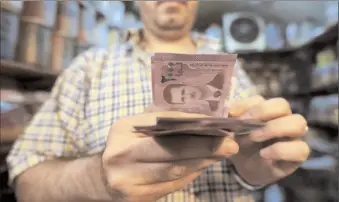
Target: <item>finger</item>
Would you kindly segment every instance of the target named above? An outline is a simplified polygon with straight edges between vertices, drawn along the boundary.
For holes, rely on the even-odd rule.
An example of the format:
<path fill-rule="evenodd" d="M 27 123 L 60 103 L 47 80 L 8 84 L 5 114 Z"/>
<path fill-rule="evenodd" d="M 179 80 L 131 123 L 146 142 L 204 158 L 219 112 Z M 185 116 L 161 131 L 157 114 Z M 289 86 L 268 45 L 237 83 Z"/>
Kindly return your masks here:
<path fill-rule="evenodd" d="M 307 131 L 307 122 L 304 117 L 298 114 L 294 114 L 294 115 L 287 116 L 272 120 L 267 122 L 266 126 L 264 128 L 257 130 L 253 131 L 250 136 L 250 139 L 255 142 L 261 142 L 269 140 L 275 138 L 289 137 L 294 138 L 303 136 Z"/>
<path fill-rule="evenodd" d="M 205 158 L 219 157 L 226 158 L 231 156 L 237 153 L 239 149 L 238 145 L 235 141 L 230 138 L 225 137 L 207 136 L 179 135 L 174 136 L 165 136 L 154 138 L 145 138 L 139 139 L 137 144 L 134 144 L 128 152 L 126 153 L 137 162 L 150 163 L 161 162 L 174 161 L 186 159 Z"/>
<path fill-rule="evenodd" d="M 246 118 L 257 119 L 262 121 L 266 121 L 274 119 L 292 114 L 292 112 L 289 104 L 285 99 L 281 98 L 272 98 L 274 99 L 267 100 L 256 105 L 248 110 L 247 113 L 242 116 L 242 118 Z"/>
<path fill-rule="evenodd" d="M 164 182 L 177 180 L 188 176 L 192 173 L 199 171 L 219 161 L 216 159 L 192 159 L 190 160 L 184 160 L 167 162 L 159 163 L 142 163 L 138 164 L 138 169 L 137 176 L 133 177 L 133 182 L 139 185 L 146 185 Z"/>
<path fill-rule="evenodd" d="M 265 99 L 261 96 L 257 95 L 259 96 L 254 96 L 249 98 L 243 99 L 237 99 L 231 102 L 230 104 L 230 108 L 229 112 L 233 117 L 237 117 L 242 115 L 246 112 L 251 108 L 256 105 L 264 101 Z"/>
<path fill-rule="evenodd" d="M 296 141 L 284 142 L 279 142 L 275 143 L 272 145 L 261 150 L 260 149 L 260 154 L 263 158 L 271 160 L 275 160 L 279 161 L 280 160 L 284 161 L 301 162 L 306 161 L 310 153 L 310 149 L 306 142 L 304 142 L 300 140 L 294 140 Z"/>

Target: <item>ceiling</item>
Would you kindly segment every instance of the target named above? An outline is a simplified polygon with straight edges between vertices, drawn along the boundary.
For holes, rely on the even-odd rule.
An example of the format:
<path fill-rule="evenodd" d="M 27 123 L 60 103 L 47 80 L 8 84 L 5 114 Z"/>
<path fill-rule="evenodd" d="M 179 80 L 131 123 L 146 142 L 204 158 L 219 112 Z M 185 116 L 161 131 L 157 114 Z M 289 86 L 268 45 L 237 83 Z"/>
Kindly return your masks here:
<path fill-rule="evenodd" d="M 197 26 L 201 29 L 205 29 L 209 25 L 211 21 L 220 22 L 221 15 L 228 12 L 247 11 L 257 13 L 265 18 L 265 19 L 278 21 L 279 22 L 286 22 L 304 20 L 302 19 L 310 18 L 322 23 L 324 19 L 324 15 L 325 5 L 326 1 L 275 1 L 271 0 L 261 1 L 240 0 L 228 1 L 216 1 L 206 0 L 200 2 L 197 19 Z"/>

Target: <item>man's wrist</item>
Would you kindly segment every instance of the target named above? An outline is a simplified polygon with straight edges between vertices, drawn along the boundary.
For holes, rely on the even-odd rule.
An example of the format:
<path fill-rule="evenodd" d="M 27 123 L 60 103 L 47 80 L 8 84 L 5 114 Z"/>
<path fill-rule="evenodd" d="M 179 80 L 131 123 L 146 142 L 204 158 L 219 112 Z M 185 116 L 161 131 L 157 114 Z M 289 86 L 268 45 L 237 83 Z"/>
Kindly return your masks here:
<path fill-rule="evenodd" d="M 101 155 L 92 156 L 87 158 L 81 158 L 74 161 L 65 166 L 65 169 L 70 169 L 74 170 L 75 169 L 79 171 L 75 175 L 71 176 L 64 176 L 69 177 L 75 182 L 75 186 L 78 186 L 78 190 L 83 190 L 85 193 L 79 193 L 79 196 L 74 196 L 74 198 L 83 198 L 83 201 L 112 201 L 112 195 L 109 193 L 105 183 L 105 179 L 102 167 L 101 159 Z M 81 186 L 91 186 L 86 188 Z M 80 184 L 81 181 L 84 184 Z M 74 173 L 76 172 L 71 172 Z"/>
<path fill-rule="evenodd" d="M 243 187 L 248 190 L 253 191 L 261 189 L 266 186 L 260 185 L 253 185 L 249 183 L 242 177 L 241 176 L 238 172 L 235 166 L 232 164 L 230 168 L 231 168 L 233 176 L 238 183 Z"/>
<path fill-rule="evenodd" d="M 107 179 L 106 175 L 103 173 L 105 173 L 101 160 L 100 173 L 101 181 L 105 189 L 105 193 L 106 197 L 111 198 L 109 199 L 114 199 L 114 202 L 126 202 L 122 193 L 116 190 L 113 190 L 110 186 Z M 102 158 L 102 155 L 101 156 Z"/>

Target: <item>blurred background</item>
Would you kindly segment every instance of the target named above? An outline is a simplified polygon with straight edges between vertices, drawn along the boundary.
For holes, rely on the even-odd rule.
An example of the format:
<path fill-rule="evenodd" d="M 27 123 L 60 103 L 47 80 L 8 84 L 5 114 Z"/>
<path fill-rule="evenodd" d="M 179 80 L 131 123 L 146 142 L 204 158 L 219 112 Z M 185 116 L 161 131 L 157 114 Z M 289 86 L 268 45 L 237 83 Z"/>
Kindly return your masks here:
<path fill-rule="evenodd" d="M 225 52 L 239 53 L 239 59 L 242 66 L 253 80 L 261 94 L 268 98 L 281 96 L 289 100 L 294 111 L 308 118 L 310 129 L 306 138 L 312 149 L 311 157 L 299 170 L 286 179 L 253 193 L 258 202 L 338 202 L 338 42 L 338 2 L 334 1 L 201 1 L 194 30 L 195 33 L 204 33 L 215 40 L 215 45 Z M 124 33 L 127 29 L 143 27 L 138 14 L 138 10 L 133 1 L 63 1 L 43 0 L 39 1 L 1 0 L 1 48 L 0 57 L 1 61 L 0 72 L 1 113 L 0 170 L 1 177 L 0 194 L 1 201 L 15 202 L 12 190 L 7 185 L 7 173 L 5 158 L 13 142 L 21 133 L 39 107 L 49 95 L 50 90 L 57 76 L 75 56 L 93 46 L 107 47 L 113 44 L 119 44 Z"/>

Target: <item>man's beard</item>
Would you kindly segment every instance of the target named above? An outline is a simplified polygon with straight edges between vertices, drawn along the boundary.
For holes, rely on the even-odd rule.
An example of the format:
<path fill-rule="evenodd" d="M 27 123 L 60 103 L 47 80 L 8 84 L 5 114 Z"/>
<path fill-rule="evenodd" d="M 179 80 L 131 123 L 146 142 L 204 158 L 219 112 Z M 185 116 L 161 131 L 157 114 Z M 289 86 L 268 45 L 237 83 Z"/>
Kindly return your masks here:
<path fill-rule="evenodd" d="M 172 24 L 168 23 L 163 25 L 164 24 L 159 23 L 156 19 L 154 25 L 155 23 L 155 27 L 156 25 L 160 30 L 167 31 L 179 31 L 184 29 L 185 25 L 185 23 L 179 24 Z"/>

